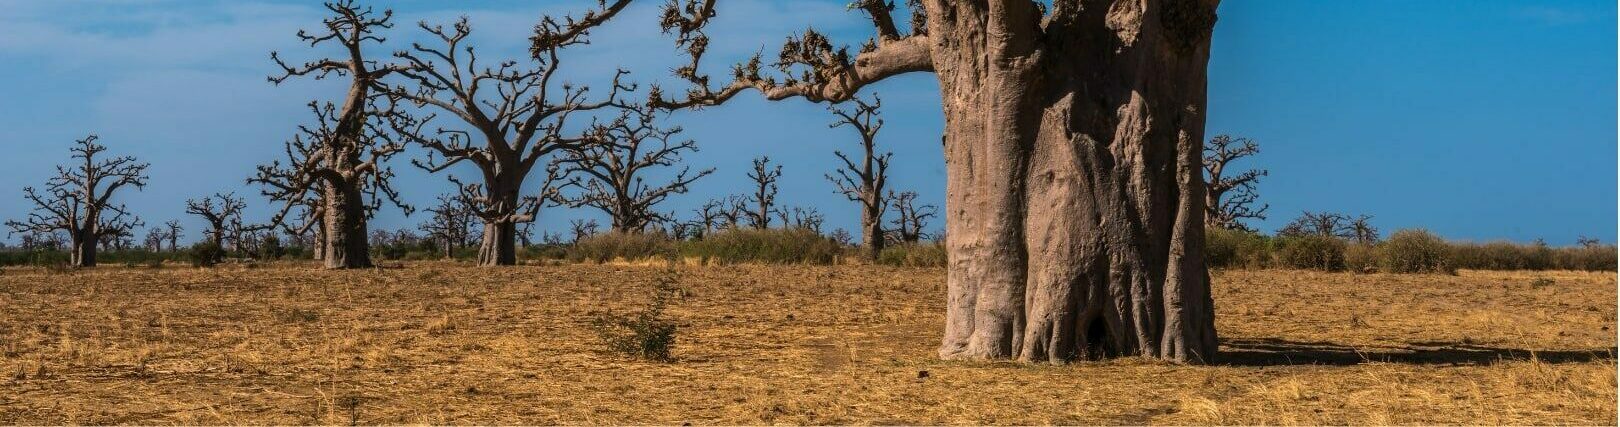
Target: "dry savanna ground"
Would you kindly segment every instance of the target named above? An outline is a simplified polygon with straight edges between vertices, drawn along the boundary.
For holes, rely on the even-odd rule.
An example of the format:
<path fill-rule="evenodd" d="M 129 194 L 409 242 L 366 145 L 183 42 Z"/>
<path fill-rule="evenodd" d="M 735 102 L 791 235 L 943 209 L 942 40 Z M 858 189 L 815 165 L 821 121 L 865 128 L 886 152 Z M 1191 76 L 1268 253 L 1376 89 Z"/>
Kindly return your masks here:
<path fill-rule="evenodd" d="M 1180 366 L 1137 359 L 1052 365 L 941 361 L 934 356 L 943 314 L 943 271 L 935 269 L 775 266 L 683 267 L 682 284 L 689 292 L 667 312 L 680 326 L 674 363 L 635 361 L 606 353 L 589 324 L 595 312 L 631 312 L 644 304 L 660 267 L 628 265 L 552 265 L 485 270 L 457 264 L 421 263 L 374 271 L 329 272 L 304 264 L 149 269 L 112 267 L 79 272 L 7 269 L 0 276 L 0 423 L 13 424 L 387 424 L 402 423 L 507 424 L 770 424 L 1049 424 L 1612 424 L 1616 423 L 1615 273 L 1463 271 L 1460 275 L 1360 275 L 1286 271 L 1227 271 L 1214 274 L 1223 362 L 1215 366 Z"/>

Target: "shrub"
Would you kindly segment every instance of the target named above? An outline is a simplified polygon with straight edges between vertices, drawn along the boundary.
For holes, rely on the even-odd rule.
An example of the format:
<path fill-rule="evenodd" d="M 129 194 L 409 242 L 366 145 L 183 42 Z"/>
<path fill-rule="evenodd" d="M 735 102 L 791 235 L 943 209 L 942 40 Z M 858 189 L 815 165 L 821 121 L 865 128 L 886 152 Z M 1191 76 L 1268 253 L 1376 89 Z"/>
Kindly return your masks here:
<path fill-rule="evenodd" d="M 1270 250 L 1267 238 L 1256 233 L 1242 230 L 1233 230 L 1216 227 L 1206 228 L 1205 243 L 1205 257 L 1207 266 L 1214 268 L 1262 268 L 1266 266 L 1270 257 Z"/>
<path fill-rule="evenodd" d="M 1379 270 L 1380 256 L 1380 252 L 1378 247 L 1370 244 L 1348 243 L 1346 247 L 1345 254 L 1345 266 L 1348 271 L 1359 273 L 1371 273 Z"/>
<path fill-rule="evenodd" d="M 1455 267 L 1449 262 L 1450 250 L 1449 245 L 1441 238 L 1423 229 L 1405 229 L 1394 232 L 1379 248 L 1379 264 L 1384 272 L 1397 273 L 1455 273 Z"/>
<path fill-rule="evenodd" d="M 711 234 L 703 239 L 682 244 L 682 255 L 701 258 L 706 261 L 728 263 L 756 262 L 774 264 L 831 264 L 837 260 L 843 249 L 837 242 L 814 231 L 800 228 L 781 229 L 746 229 L 728 230 Z"/>
<path fill-rule="evenodd" d="M 662 317 L 668 304 L 684 294 L 684 290 L 680 288 L 678 271 L 671 267 L 656 279 L 652 299 L 646 307 L 638 313 L 627 316 L 608 314 L 601 315 L 592 322 L 592 327 L 610 352 L 628 357 L 667 362 L 673 360 L 671 353 L 675 343 L 677 324 Z"/>
<path fill-rule="evenodd" d="M 210 242 L 201 242 L 194 245 L 187 250 L 188 259 L 193 267 L 211 267 L 219 263 L 225 257 L 225 252 L 220 245 Z"/>
<path fill-rule="evenodd" d="M 641 260 L 668 256 L 676 251 L 676 242 L 660 233 L 626 233 L 612 232 L 593 235 L 579 240 L 568 250 L 567 257 L 570 261 L 578 262 L 582 261 L 605 262 L 617 259 L 632 260 Z"/>
<path fill-rule="evenodd" d="M 947 252 L 943 245 L 938 243 L 920 243 L 916 244 L 905 244 L 886 247 L 879 255 L 877 263 L 884 265 L 915 267 L 942 267 L 947 265 Z"/>
<path fill-rule="evenodd" d="M 1284 236 L 1278 238 L 1276 255 L 1278 264 L 1285 267 L 1329 271 L 1339 271 L 1345 268 L 1345 257 L 1346 243 L 1338 238 L 1316 235 Z"/>

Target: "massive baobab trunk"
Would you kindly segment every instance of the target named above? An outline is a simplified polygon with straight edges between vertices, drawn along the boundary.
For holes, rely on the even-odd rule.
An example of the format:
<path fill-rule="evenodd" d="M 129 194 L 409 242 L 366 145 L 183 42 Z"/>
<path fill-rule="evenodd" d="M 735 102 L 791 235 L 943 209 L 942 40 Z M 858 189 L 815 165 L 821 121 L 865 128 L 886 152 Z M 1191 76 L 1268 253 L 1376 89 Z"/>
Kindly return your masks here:
<path fill-rule="evenodd" d="M 670 109 L 720 104 L 744 90 L 758 90 L 768 99 L 847 100 L 867 84 L 910 72 L 935 72 L 939 81 L 946 125 L 948 301 L 941 355 L 946 358 L 1050 361 L 1136 355 L 1196 363 L 1211 361 L 1217 346 L 1208 280 L 1202 253 L 1204 207 L 1201 157 L 1206 101 L 1206 71 L 1217 0 L 1058 0 L 1046 14 L 1042 3 L 1025 0 L 962 1 L 924 0 L 914 2 L 912 35 L 901 35 L 891 15 L 892 1 L 858 0 L 850 5 L 869 14 L 879 35 L 854 56 L 832 44 L 813 30 L 787 41 L 776 64 L 795 78 L 780 80 L 762 75 L 759 57 L 734 68 L 734 82 L 717 90 L 696 69 L 709 37 L 702 30 L 714 13 L 714 0 L 694 0 L 666 7 L 662 27 L 677 34 L 677 44 L 692 53 L 692 64 L 676 72 L 694 85 L 685 99 L 665 99 L 655 89 L 655 103 Z"/>
<path fill-rule="evenodd" d="M 1216 349 L 1212 304 L 1202 255 L 1203 223 L 1201 160 L 1209 34 L 1214 18 L 1212 1 L 1116 1 L 1112 6 L 1057 11 L 1043 44 L 1037 35 L 1041 19 L 1035 8 L 993 5 L 981 12 L 973 4 L 931 2 L 929 31 L 934 38 L 933 61 L 940 81 L 947 125 L 947 243 L 949 250 L 949 302 L 942 356 L 956 358 L 1018 358 L 1026 360 L 1065 360 L 1077 357 L 1140 355 L 1186 361 L 1208 361 Z"/>
<path fill-rule="evenodd" d="M 350 186 L 328 185 L 324 189 L 326 193 L 324 199 L 326 204 L 321 249 L 325 253 L 322 259 L 325 267 L 331 269 L 364 268 L 373 266 L 369 256 L 368 229 L 367 225 L 368 207 L 359 185 Z"/>
<path fill-rule="evenodd" d="M 92 226 L 71 234 L 71 243 L 73 247 L 71 255 L 71 265 L 82 267 L 93 267 L 97 265 L 97 255 L 99 235 L 98 231 Z M 87 222 L 91 224 L 96 224 L 96 220 L 93 215 Z"/>

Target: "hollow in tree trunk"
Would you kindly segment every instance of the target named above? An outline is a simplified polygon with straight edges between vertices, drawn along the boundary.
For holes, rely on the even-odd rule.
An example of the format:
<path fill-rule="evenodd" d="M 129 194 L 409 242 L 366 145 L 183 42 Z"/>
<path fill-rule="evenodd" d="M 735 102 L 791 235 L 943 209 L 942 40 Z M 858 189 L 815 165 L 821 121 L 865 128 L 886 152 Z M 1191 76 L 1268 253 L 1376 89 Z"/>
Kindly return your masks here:
<path fill-rule="evenodd" d="M 322 249 L 325 253 L 324 264 L 326 268 L 333 269 L 366 268 L 373 267 L 369 255 L 369 245 L 367 239 L 366 207 L 363 195 L 357 186 L 349 186 L 327 185 L 326 203 L 324 225 L 324 241 Z"/>
<path fill-rule="evenodd" d="M 71 265 L 78 267 L 95 267 L 97 264 L 97 245 L 98 241 L 94 216 L 89 221 L 90 226 L 82 228 L 72 239 L 73 251 L 71 255 Z"/>

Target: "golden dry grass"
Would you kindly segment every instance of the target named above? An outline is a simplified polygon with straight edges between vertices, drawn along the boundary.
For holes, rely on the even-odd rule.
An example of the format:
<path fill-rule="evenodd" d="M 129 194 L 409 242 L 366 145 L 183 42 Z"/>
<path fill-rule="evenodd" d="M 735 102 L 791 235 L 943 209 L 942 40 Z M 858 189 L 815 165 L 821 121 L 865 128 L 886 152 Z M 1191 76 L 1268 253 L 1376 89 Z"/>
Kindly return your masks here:
<path fill-rule="evenodd" d="M 634 310 L 644 301 L 657 266 L 567 265 L 484 270 L 460 265 L 427 263 L 374 271 L 328 272 L 301 265 L 158 270 L 107 268 L 69 274 L 11 269 L 0 277 L 0 424 L 189 424 L 513 424 L 771 424 L 1612 424 L 1616 423 L 1615 286 L 1614 273 L 1464 272 L 1459 276 L 1329 274 L 1291 271 L 1217 272 L 1215 288 L 1224 365 L 1196 367 L 1132 359 L 1062 366 L 938 361 L 934 355 L 943 313 L 943 271 L 876 267 L 684 267 L 683 283 L 691 292 L 668 313 L 681 324 L 675 363 L 638 362 L 607 355 L 588 325 L 594 312 Z"/>

